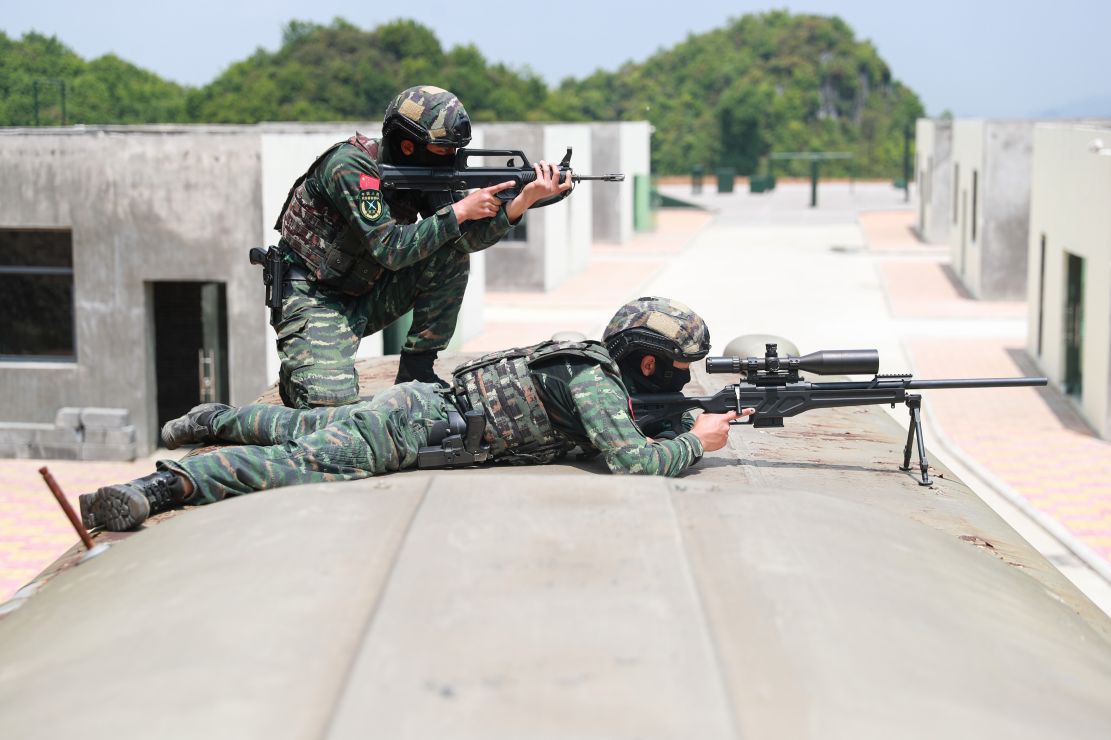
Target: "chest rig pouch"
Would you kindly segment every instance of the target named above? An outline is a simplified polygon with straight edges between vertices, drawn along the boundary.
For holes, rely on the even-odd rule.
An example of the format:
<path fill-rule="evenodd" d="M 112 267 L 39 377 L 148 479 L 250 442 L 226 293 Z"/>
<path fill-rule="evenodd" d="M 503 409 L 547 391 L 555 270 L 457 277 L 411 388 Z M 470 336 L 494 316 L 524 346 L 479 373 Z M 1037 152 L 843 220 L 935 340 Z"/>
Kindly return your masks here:
<path fill-rule="evenodd" d="M 307 184 L 324 160 L 345 144 L 357 147 L 373 160 L 377 162 L 378 142 L 357 133 L 347 141 L 338 143 L 321 154 L 294 184 L 290 191 L 274 228 L 281 233 L 284 244 L 304 262 L 317 283 L 348 295 L 360 295 L 368 291 L 385 270 L 371 255 L 360 235 L 350 227 L 340 213 L 327 199 L 320 197 L 314 198 L 308 191 Z"/>
<path fill-rule="evenodd" d="M 530 373 L 530 367 L 537 363 L 563 356 L 584 360 L 600 365 L 609 373 L 620 379 L 620 372 L 600 341 L 548 341 L 533 346 L 500 351 L 482 356 L 457 367 L 453 373 L 453 388 L 457 396 L 465 398 L 472 410 L 483 410 L 487 423 L 485 437 L 490 446 L 490 458 L 513 464 L 547 464 L 559 458 L 576 445 L 554 429 Z"/>

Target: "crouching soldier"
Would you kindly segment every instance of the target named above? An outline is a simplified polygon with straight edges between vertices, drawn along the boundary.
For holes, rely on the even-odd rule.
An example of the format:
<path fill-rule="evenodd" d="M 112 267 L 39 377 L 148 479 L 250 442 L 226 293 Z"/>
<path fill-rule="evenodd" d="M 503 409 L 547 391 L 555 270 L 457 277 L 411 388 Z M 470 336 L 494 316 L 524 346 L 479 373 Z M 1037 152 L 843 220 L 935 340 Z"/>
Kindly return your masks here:
<path fill-rule="evenodd" d="M 294 409 L 261 403 L 237 408 L 205 403 L 163 426 L 162 439 L 170 449 L 189 443 L 229 442 L 239 444 L 174 461 L 159 461 L 157 473 L 130 482 L 107 486 L 79 498 L 85 526 L 120 531 L 136 527 L 150 515 L 183 505 L 209 504 L 231 496 L 290 485 L 358 479 L 416 466 L 421 449 L 440 443 L 444 430 L 469 412 L 481 411 L 484 456 L 499 463 L 544 464 L 560 458 L 577 446 L 585 452 L 600 454 L 611 472 L 675 476 L 725 444 L 735 412 L 685 417 L 680 429 L 639 429 L 631 415 L 630 393 L 679 391 L 690 379 L 689 365 L 707 355 L 710 347 L 709 332 L 702 318 L 678 301 L 648 297 L 625 304 L 608 324 L 601 341 L 551 342 L 491 354 L 463 364 L 454 370 L 452 387 L 416 381 L 399 384 L 365 402 L 334 408 Z"/>

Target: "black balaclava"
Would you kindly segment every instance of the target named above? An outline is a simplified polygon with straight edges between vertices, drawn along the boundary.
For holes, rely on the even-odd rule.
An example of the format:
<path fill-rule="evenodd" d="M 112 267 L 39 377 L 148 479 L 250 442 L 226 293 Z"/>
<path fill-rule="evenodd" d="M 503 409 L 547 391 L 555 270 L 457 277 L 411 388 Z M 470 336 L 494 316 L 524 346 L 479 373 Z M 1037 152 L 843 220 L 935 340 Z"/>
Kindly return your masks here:
<path fill-rule="evenodd" d="M 649 352 L 632 352 L 619 363 L 623 376 L 633 386 L 629 389 L 634 393 L 662 393 L 679 392 L 691 379 L 689 367 L 682 369 L 674 367 L 673 361 L 669 358 Z M 653 373 L 646 377 L 640 369 L 641 360 L 647 355 L 652 355 L 656 361 Z"/>
<path fill-rule="evenodd" d="M 405 155 L 401 148 L 401 142 L 403 137 L 392 135 L 385 137 L 385 141 L 388 159 L 388 163 L 397 166 L 432 167 L 442 168 L 454 166 L 455 154 L 438 155 L 428 151 L 426 145 L 414 141 L 414 152 L 410 155 Z"/>

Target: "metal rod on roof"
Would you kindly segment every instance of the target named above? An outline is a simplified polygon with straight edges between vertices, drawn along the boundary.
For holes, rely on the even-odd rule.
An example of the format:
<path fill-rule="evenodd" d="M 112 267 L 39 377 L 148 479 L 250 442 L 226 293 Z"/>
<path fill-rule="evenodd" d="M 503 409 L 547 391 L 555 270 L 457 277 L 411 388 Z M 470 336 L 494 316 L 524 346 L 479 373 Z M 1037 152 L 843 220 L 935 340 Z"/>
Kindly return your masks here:
<path fill-rule="evenodd" d="M 38 471 L 70 521 L 88 551 L 93 550 L 94 544 L 91 537 L 47 467 L 45 466 Z"/>

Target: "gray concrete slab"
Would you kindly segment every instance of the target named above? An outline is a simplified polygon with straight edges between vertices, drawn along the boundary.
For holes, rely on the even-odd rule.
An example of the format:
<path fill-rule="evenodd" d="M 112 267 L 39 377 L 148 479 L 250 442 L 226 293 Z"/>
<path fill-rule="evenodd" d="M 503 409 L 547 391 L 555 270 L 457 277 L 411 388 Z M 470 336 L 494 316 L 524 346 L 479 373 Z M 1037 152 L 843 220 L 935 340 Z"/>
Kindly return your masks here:
<path fill-rule="evenodd" d="M 709 615 L 709 628 L 725 665 L 740 737 L 917 738 L 998 736 L 1012 738 L 1099 737 L 1111 727 L 1111 706 L 1106 703 L 1111 675 L 1111 652 L 1090 649 L 1104 640 L 1042 586 L 1015 567 L 976 547 L 953 546 L 958 541 L 928 524 L 830 492 L 775 490 L 726 491 L 691 488 L 675 495 L 675 507 L 692 569 Z"/>
<path fill-rule="evenodd" d="M 382 735 L 394 738 L 613 738 L 734 737 L 714 647 L 685 561 L 666 483 L 663 479 L 615 479 L 598 475 L 504 476 L 466 472 L 436 478 L 408 538 L 339 708 L 329 738 L 362 738 L 373 728 L 389 729 Z"/>
<path fill-rule="evenodd" d="M 116 544 L 106 553 L 64 573 L 0 623 L 0 737 L 319 738 L 371 615 L 428 481 L 421 477 L 330 489 L 327 498 L 294 488 L 201 508 Z"/>
<path fill-rule="evenodd" d="M 0 623 L 0 737 L 119 737 L 118 705 L 127 704 L 130 724 L 155 737 L 778 737 L 1106 737 L 1111 721 L 1111 621 L 943 466 L 935 466 L 936 486 L 926 489 L 897 468 L 904 428 L 877 408 L 816 411 L 777 430 L 737 429 L 725 451 L 710 454 L 681 480 L 609 476 L 598 460 L 549 466 L 404 473 L 365 481 L 284 489 L 191 509 L 116 543 L 106 555 L 59 574 Z M 705 391 L 721 378 L 698 373 L 695 386 Z"/>

